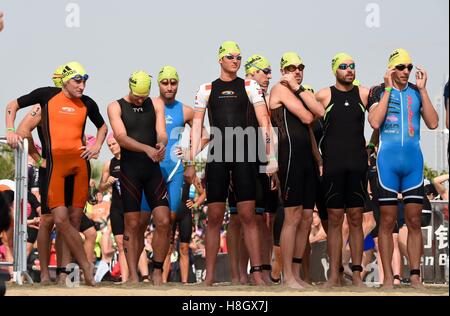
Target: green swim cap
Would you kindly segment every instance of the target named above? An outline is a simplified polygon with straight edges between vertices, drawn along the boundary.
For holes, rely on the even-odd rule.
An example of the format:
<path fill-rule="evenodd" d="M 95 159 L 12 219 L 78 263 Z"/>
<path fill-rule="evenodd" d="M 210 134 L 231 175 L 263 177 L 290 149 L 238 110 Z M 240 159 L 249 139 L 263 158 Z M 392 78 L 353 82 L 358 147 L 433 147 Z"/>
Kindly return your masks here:
<path fill-rule="evenodd" d="M 223 43 L 222 42 L 221 48 L 220 46 L 218 57 L 220 61 L 224 56 L 225 56 L 229 54 L 241 54 L 241 51 L 239 45 L 235 42 L 231 41 L 227 41 Z"/>
<path fill-rule="evenodd" d="M 159 83 L 163 80 L 168 79 L 166 80 L 174 79 L 178 81 L 179 81 L 179 76 L 175 67 L 169 66 L 164 66 L 159 73 L 158 78 L 158 83 Z"/>
<path fill-rule="evenodd" d="M 335 75 L 336 75 L 338 69 L 341 64 L 346 61 L 352 61 L 354 60 L 351 56 L 346 53 L 340 53 L 336 55 L 335 56 L 332 61 L 332 70 Z"/>
<path fill-rule="evenodd" d="M 264 57 L 256 54 L 256 55 L 251 56 L 247 61 L 245 65 L 246 74 L 252 74 L 259 70 L 268 68 L 271 66 L 268 60 Z"/>
<path fill-rule="evenodd" d="M 62 82 L 62 75 L 64 67 L 65 66 L 61 65 L 55 70 L 52 76 L 52 79 L 54 83 L 55 87 L 60 88 L 62 88 L 63 83 Z"/>
<path fill-rule="evenodd" d="M 143 71 L 137 71 L 132 74 L 129 79 L 129 86 L 132 93 L 136 96 L 141 97 L 145 97 L 149 95 L 150 93 L 152 77 L 147 73 Z"/>
<path fill-rule="evenodd" d="M 283 54 L 280 65 L 282 70 L 289 66 L 294 65 L 298 65 L 303 64 L 303 61 L 301 57 L 295 52 L 288 52 Z"/>
<path fill-rule="evenodd" d="M 62 77 L 62 82 L 65 83 L 77 76 L 85 77 L 87 74 L 83 66 L 79 63 L 75 61 L 71 62 L 70 62 L 63 66 Z"/>

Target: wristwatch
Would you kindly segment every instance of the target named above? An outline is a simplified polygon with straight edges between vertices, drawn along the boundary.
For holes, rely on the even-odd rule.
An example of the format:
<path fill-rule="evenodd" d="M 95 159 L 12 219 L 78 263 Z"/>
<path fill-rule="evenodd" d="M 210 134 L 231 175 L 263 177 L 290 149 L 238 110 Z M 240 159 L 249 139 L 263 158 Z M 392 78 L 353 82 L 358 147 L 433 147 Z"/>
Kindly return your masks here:
<path fill-rule="evenodd" d="M 299 88 L 296 92 L 296 94 L 299 95 L 301 93 L 306 91 L 306 90 L 301 84 Z"/>

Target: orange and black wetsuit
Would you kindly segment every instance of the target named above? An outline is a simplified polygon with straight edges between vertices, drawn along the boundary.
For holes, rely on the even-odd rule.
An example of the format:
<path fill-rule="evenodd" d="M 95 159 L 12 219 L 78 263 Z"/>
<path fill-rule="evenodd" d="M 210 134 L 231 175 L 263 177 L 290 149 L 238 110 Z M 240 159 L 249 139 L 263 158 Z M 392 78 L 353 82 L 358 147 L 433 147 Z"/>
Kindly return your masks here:
<path fill-rule="evenodd" d="M 90 171 L 90 165 L 88 161 L 80 157 L 81 153 L 80 147 L 84 145 L 83 138 L 87 116 L 98 129 L 105 124 L 95 101 L 85 95 L 78 99 L 69 99 L 59 88 L 47 87 L 38 89 L 18 99 L 20 109 L 35 104 L 40 104 L 42 109 L 40 126 L 38 132 L 43 148 L 43 157 L 47 159 L 47 165 L 46 176 L 41 189 L 42 205 L 48 204 L 49 210 L 62 206 L 71 206 L 77 208 L 83 208 L 87 202 Z"/>

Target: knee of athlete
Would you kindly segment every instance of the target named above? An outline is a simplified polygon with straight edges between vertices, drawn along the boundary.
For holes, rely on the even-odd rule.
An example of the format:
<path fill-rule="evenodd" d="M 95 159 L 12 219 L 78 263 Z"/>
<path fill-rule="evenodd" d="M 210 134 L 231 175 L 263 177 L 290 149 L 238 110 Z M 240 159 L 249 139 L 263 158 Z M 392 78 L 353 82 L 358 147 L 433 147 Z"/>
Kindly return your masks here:
<path fill-rule="evenodd" d="M 59 216 L 54 216 L 54 222 L 56 226 L 61 227 L 65 227 L 71 225 L 69 217 L 64 215 L 57 215 Z"/>
<path fill-rule="evenodd" d="M 335 212 L 332 212 L 328 213 L 328 226 L 331 227 L 342 227 L 343 224 L 344 214 L 340 212 L 340 213 Z"/>
<path fill-rule="evenodd" d="M 301 220 L 303 226 L 305 226 L 310 227 L 312 223 L 313 219 L 313 217 L 311 213 L 309 212 L 303 212 Z"/>
<path fill-rule="evenodd" d="M 54 225 L 54 221 L 53 216 L 43 215 L 40 219 L 39 229 L 42 230 L 47 230 L 52 229 Z"/>
<path fill-rule="evenodd" d="M 258 223 L 256 217 L 259 217 L 252 214 L 241 214 L 240 217 L 241 224 L 245 226 Z"/>
<path fill-rule="evenodd" d="M 140 227 L 140 223 L 139 220 L 125 220 L 125 230 L 132 231 L 138 231 Z"/>
<path fill-rule="evenodd" d="M 364 225 L 370 229 L 372 229 L 376 227 L 376 221 L 373 215 L 373 214 L 369 215 L 365 215 L 363 218 Z"/>
<path fill-rule="evenodd" d="M 180 246 L 180 254 L 183 256 L 188 256 L 189 250 L 189 244 L 185 243 L 181 243 Z"/>
<path fill-rule="evenodd" d="M 212 226 L 214 227 L 221 226 L 223 221 L 223 216 L 214 215 L 208 214 L 208 226 Z"/>
<path fill-rule="evenodd" d="M 90 241 L 94 241 L 95 242 L 97 235 L 95 228 L 92 227 L 82 233 L 85 235 L 86 240 Z"/>
<path fill-rule="evenodd" d="M 380 230 L 386 230 L 393 231 L 394 228 L 396 224 L 396 218 L 393 216 L 382 216 L 380 219 Z"/>
<path fill-rule="evenodd" d="M 351 216 L 347 216 L 347 219 L 350 227 L 351 225 L 353 228 L 362 226 L 363 219 L 362 214 L 358 213 L 356 213 Z"/>
<path fill-rule="evenodd" d="M 405 221 L 409 230 L 421 230 L 421 219 L 420 215 L 418 216 L 409 216 L 405 217 Z"/>
<path fill-rule="evenodd" d="M 164 230 L 170 230 L 171 232 L 171 222 L 170 217 L 166 216 L 155 219 L 154 218 L 155 224 L 157 229 Z"/>

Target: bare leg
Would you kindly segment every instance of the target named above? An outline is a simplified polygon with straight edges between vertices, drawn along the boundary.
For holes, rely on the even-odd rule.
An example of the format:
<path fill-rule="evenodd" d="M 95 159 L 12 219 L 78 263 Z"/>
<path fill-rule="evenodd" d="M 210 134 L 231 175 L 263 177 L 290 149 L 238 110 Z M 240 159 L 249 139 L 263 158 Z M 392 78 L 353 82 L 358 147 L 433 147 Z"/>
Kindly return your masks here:
<path fill-rule="evenodd" d="M 169 246 L 169 249 L 165 258 L 163 267 L 162 278 L 162 283 L 164 283 L 164 284 L 168 282 L 168 278 L 169 278 L 171 262 L 170 261 L 171 255 L 173 252 L 173 244 L 172 242 Z"/>
<path fill-rule="evenodd" d="M 138 212 L 128 212 L 124 214 L 125 227 L 123 239 L 124 249 L 125 254 L 129 271 L 129 283 L 138 283 L 139 281 L 137 272 L 138 260 L 138 252 L 139 244 L 138 240 L 141 236 L 139 235 L 140 213 Z"/>
<path fill-rule="evenodd" d="M 227 245 L 230 265 L 231 277 L 231 282 L 234 286 L 239 284 L 239 251 L 240 245 L 239 245 L 241 226 L 239 217 L 236 213 L 230 216 L 230 222 L 228 227 L 227 236 Z"/>
<path fill-rule="evenodd" d="M 153 213 L 153 220 L 156 228 L 153 236 L 152 245 L 154 253 L 153 259 L 155 263 L 163 263 L 170 246 L 170 241 L 167 237 L 171 231 L 170 217 L 170 213 L 169 208 L 165 206 L 154 208 Z M 162 271 L 159 269 L 154 269 L 152 275 L 153 284 L 158 286 L 162 284 Z"/>
<path fill-rule="evenodd" d="M 294 257 L 302 260 L 302 264 L 293 263 L 293 270 L 294 276 L 297 282 L 303 287 L 309 287 L 311 286 L 300 277 L 300 269 L 303 264 L 305 260 L 304 256 L 306 247 L 308 242 L 312 221 L 312 216 L 313 210 L 305 210 L 301 209 L 301 218 L 299 227 L 296 233 L 296 237 L 294 253 Z"/>
<path fill-rule="evenodd" d="M 189 269 L 189 244 L 187 243 L 180 242 L 180 266 L 181 282 L 185 284 L 188 283 Z"/>
<path fill-rule="evenodd" d="M 119 260 L 121 275 L 121 282 L 124 283 L 128 281 L 129 274 L 127 262 L 126 257 L 124 251 L 123 239 L 123 235 L 116 235 L 115 238 L 119 254 Z"/>
<path fill-rule="evenodd" d="M 220 229 L 222 224 L 225 211 L 225 203 L 210 203 L 208 206 L 208 225 L 206 231 L 206 271 L 205 286 L 212 286 L 214 282 L 214 276 L 217 257 L 220 245 Z"/>
<path fill-rule="evenodd" d="M 302 207 L 292 207 L 288 208 L 285 208 L 285 217 L 281 234 L 280 241 L 282 261 L 283 273 L 283 281 L 286 286 L 295 289 L 304 289 L 297 281 L 292 270 L 292 263 L 296 246 L 295 242 L 296 240 L 297 231 L 299 228 L 302 212 Z"/>
<path fill-rule="evenodd" d="M 85 236 L 84 245 L 84 249 L 89 262 L 91 263 L 95 262 L 95 252 L 94 252 L 97 233 L 94 227 L 90 227 L 90 228 L 84 231 L 83 234 Z"/>
<path fill-rule="evenodd" d="M 364 236 L 362 223 L 363 221 L 363 208 L 350 208 L 348 210 L 347 217 L 349 225 L 349 236 L 350 246 L 352 261 L 352 266 L 361 266 L 364 247 Z M 361 271 L 353 271 L 352 281 L 353 286 L 360 287 L 364 286 L 361 277 Z"/>
<path fill-rule="evenodd" d="M 84 273 L 86 285 L 95 286 L 95 283 L 93 273 L 94 268 L 92 264 L 88 262 L 86 255 L 84 251 L 81 237 L 78 232 L 79 228 L 79 224 L 81 217 L 82 209 L 71 209 L 70 211 L 65 207 L 58 207 L 52 210 L 52 211 L 57 228 L 64 238 L 64 242 L 70 250 L 70 253 L 74 256 Z M 76 226 L 77 220 L 78 218 L 78 226 Z M 78 227 L 78 230 L 75 228 Z"/>
<path fill-rule="evenodd" d="M 246 201 L 237 203 L 238 213 L 242 224 L 242 228 L 245 232 L 244 236 L 245 242 L 250 258 L 251 266 L 254 267 L 262 267 L 261 248 L 261 243 L 259 231 L 258 226 L 256 221 L 255 208 L 255 201 Z M 252 278 L 255 285 L 267 285 L 262 278 L 262 274 L 260 271 L 256 271 L 252 274 Z"/>
<path fill-rule="evenodd" d="M 423 253 L 423 240 L 421 228 L 421 219 L 422 205 L 409 203 L 410 204 L 405 204 L 405 221 L 407 225 L 408 229 L 408 240 L 407 245 L 408 255 L 409 259 L 410 271 L 416 270 L 420 270 L 420 265 L 421 257 Z M 417 288 L 422 288 L 424 287 L 422 283 L 420 275 L 411 275 L 410 278 L 412 287 Z"/>
<path fill-rule="evenodd" d="M 144 283 L 150 282 L 149 277 L 148 278 L 149 274 L 148 263 L 147 254 L 145 250 L 143 250 L 140 255 L 139 258 L 138 264 L 138 268 L 141 274 Z"/>
<path fill-rule="evenodd" d="M 381 257 L 384 272 L 383 287 L 386 288 L 393 288 L 394 279 L 392 269 L 393 243 L 393 239 L 392 235 L 396 224 L 398 208 L 396 204 L 395 206 L 380 206 L 380 222 L 378 244 L 379 242 L 379 250 Z"/>
<path fill-rule="evenodd" d="M 326 287 L 331 287 L 340 286 L 340 278 L 339 271 L 342 261 L 341 257 L 342 247 L 342 228 L 344 217 L 344 209 L 328 209 L 328 236 L 327 240 L 328 244 L 328 252 L 330 263 L 330 276 L 326 285 Z"/>
<path fill-rule="evenodd" d="M 401 281 L 395 278 L 395 276 L 399 276 L 401 279 L 401 257 L 398 242 L 398 234 L 393 234 L 393 246 L 394 248 L 393 252 L 392 267 L 394 275 L 394 284 L 396 285 L 400 285 Z"/>
<path fill-rule="evenodd" d="M 263 265 L 270 266 L 271 256 L 270 258 L 272 246 L 271 240 L 266 236 L 270 236 L 270 232 L 268 227 L 266 223 L 264 214 L 256 215 L 257 224 L 259 229 L 259 236 L 261 243 L 261 252 L 262 250 L 261 256 Z M 270 274 L 270 270 L 263 270 L 263 279 L 266 284 L 271 284 Z"/>
<path fill-rule="evenodd" d="M 40 271 L 41 285 L 48 285 L 51 281 L 48 267 L 49 265 L 51 244 L 50 237 L 54 225 L 53 216 L 49 214 L 50 215 L 42 215 L 41 217 L 37 241 L 38 250 L 40 265 Z"/>

